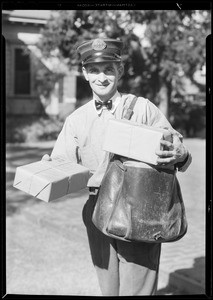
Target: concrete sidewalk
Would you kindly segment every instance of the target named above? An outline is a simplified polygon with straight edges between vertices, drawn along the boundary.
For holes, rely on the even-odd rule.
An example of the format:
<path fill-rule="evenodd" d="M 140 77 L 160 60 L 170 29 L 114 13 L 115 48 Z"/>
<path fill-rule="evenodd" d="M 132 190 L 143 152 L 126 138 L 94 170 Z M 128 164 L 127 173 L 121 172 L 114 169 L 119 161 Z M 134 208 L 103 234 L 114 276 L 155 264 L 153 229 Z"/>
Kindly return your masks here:
<path fill-rule="evenodd" d="M 96 276 L 90 257 L 85 228 L 81 216 L 81 212 L 88 195 L 87 190 L 47 203 L 43 202 L 11 187 L 14 177 L 15 168 L 19 165 L 38 160 L 46 153 L 50 153 L 53 143 L 24 145 L 7 146 L 7 263 L 7 294 L 67 295 L 101 295 Z M 163 244 L 162 249 L 158 290 L 159 295 L 203 294 L 205 283 L 205 210 L 204 191 L 205 174 L 204 170 L 205 154 L 205 143 L 201 140 L 186 140 L 196 162 L 196 155 L 202 158 L 200 164 L 193 164 L 186 173 L 178 175 L 181 185 L 185 203 L 189 228 L 186 236 L 179 241 L 174 243 Z M 190 180 L 196 181 L 200 185 L 199 192 L 190 188 Z M 199 198 L 196 206 L 193 192 Z M 195 171 L 199 167 L 199 174 Z"/>

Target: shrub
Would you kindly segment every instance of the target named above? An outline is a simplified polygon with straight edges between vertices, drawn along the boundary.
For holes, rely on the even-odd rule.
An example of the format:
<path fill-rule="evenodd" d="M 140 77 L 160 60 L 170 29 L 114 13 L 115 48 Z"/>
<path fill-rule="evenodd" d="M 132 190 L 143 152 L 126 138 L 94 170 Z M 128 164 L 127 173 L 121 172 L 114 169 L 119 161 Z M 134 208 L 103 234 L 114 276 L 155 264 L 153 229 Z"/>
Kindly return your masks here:
<path fill-rule="evenodd" d="M 192 103 L 182 100 L 180 101 L 171 103 L 170 117 L 170 121 L 174 128 L 182 133 L 185 137 L 192 138 L 197 137 L 201 138 L 205 138 L 206 120 L 206 107 L 202 102 L 200 103 L 198 102 Z"/>
<path fill-rule="evenodd" d="M 43 116 L 10 116 L 6 118 L 6 142 L 13 143 L 33 142 L 42 141 L 55 140 L 62 128 L 63 122 L 53 117 Z"/>

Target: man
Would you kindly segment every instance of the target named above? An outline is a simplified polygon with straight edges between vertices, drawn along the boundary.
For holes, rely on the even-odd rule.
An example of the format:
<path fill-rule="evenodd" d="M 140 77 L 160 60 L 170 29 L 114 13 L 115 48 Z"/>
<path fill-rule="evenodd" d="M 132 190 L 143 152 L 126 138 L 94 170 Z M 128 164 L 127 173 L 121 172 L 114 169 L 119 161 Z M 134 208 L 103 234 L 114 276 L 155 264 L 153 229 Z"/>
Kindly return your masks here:
<path fill-rule="evenodd" d="M 81 56 L 83 73 L 85 78 L 89 83 L 93 93 L 93 99 L 78 109 L 68 116 L 55 144 L 51 157 L 62 156 L 75 162 L 80 163 L 89 168 L 93 174 L 88 183 L 90 194 L 89 198 L 83 209 L 83 218 L 87 231 L 93 263 L 96 269 L 101 291 L 104 296 L 139 295 L 152 295 L 156 294 L 161 244 L 125 242 L 108 237 L 98 230 L 91 221 L 92 214 L 97 198 L 97 193 L 101 183 L 110 155 L 102 150 L 102 146 L 104 135 L 108 120 L 112 118 L 121 119 L 135 95 L 119 93 L 117 89 L 118 82 L 123 73 L 123 66 L 121 61 L 121 57 L 123 45 L 121 41 L 110 39 L 96 39 L 85 42 L 76 49 Z M 191 156 L 182 143 L 182 136 L 175 131 L 165 117 L 153 103 L 146 99 L 139 97 L 134 108 L 134 112 L 132 120 L 140 124 L 145 124 L 157 127 L 166 127 L 172 131 L 174 135 L 174 142 L 162 141 L 162 144 L 167 146 L 168 151 L 159 151 L 155 153 L 159 156 L 158 164 L 167 164 L 176 165 L 180 171 L 185 171 L 191 161 Z"/>

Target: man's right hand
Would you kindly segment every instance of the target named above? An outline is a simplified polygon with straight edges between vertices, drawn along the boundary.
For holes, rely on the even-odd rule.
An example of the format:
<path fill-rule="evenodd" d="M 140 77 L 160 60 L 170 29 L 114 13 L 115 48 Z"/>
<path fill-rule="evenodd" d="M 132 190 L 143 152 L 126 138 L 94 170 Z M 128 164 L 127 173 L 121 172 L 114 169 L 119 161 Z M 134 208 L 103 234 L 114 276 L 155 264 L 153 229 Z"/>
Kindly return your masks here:
<path fill-rule="evenodd" d="M 53 159 L 47 154 L 43 155 L 43 156 L 41 160 L 47 161 L 51 161 Z"/>

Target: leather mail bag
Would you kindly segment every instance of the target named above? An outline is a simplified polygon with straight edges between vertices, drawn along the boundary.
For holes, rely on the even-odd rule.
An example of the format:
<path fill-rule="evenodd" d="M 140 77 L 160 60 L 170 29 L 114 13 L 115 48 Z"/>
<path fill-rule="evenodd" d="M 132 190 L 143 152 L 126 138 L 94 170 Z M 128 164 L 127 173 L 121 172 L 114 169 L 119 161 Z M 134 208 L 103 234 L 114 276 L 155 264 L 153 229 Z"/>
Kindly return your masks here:
<path fill-rule="evenodd" d="M 169 242 L 176 241 L 185 235 L 187 228 L 187 223 L 185 209 L 179 184 L 176 175 L 176 170 L 157 168 L 151 165 L 135 161 L 125 160 L 115 156 L 110 162 L 102 182 L 97 201 L 93 215 L 93 222 L 97 228 L 105 234 L 115 238 L 127 241 L 144 242 Z"/>
<path fill-rule="evenodd" d="M 171 242 L 176 241 L 183 237 L 187 231 L 187 222 L 184 204 L 180 187 L 176 174 L 176 170 L 173 168 L 160 167 L 116 155 L 113 155 L 109 163 L 105 174 L 102 181 L 92 218 L 94 225 L 101 231 L 108 236 L 126 241 L 156 243 Z M 128 116 L 130 118 L 132 106 Z"/>

